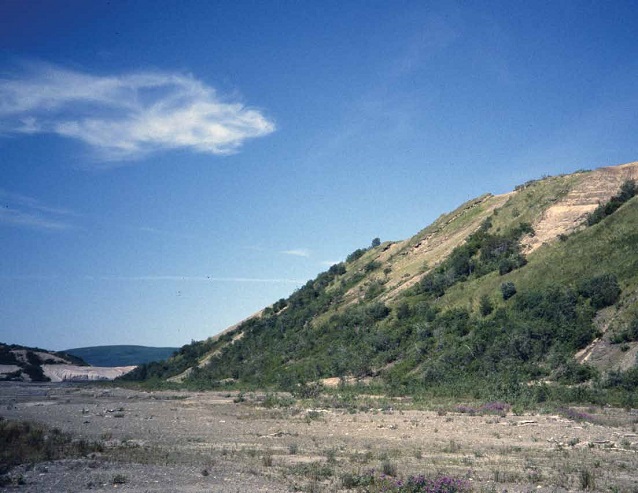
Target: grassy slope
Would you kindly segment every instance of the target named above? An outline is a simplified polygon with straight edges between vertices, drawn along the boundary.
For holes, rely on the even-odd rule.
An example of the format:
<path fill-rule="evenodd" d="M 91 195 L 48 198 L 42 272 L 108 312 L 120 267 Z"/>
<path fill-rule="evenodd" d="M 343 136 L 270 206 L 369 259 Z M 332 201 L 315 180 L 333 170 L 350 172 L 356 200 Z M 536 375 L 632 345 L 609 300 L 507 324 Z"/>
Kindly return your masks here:
<path fill-rule="evenodd" d="M 321 275 L 292 296 L 283 310 L 253 319 L 220 338 L 182 349 L 180 355 L 148 373 L 165 379 L 215 351 L 211 366 L 195 372 L 189 379 L 200 386 L 231 377 L 255 384 L 291 384 L 295 381 L 347 374 L 378 375 L 391 384 L 419 377 L 424 369 L 453 368 L 455 358 L 477 376 L 491 366 L 478 352 L 474 362 L 458 348 L 466 346 L 471 354 L 482 340 L 500 344 L 507 342 L 497 336 L 485 338 L 479 331 L 499 329 L 498 323 L 515 324 L 520 338 L 526 338 L 528 329 L 540 323 L 514 308 L 516 304 L 502 300 L 500 283 L 512 281 L 520 292 L 546 291 L 551 287 L 572 288 L 582 279 L 602 274 L 615 274 L 623 291 L 621 300 L 614 309 L 616 318 L 621 320 L 631 314 L 638 296 L 638 198 L 634 198 L 615 213 L 595 226 L 578 230 L 562 240 L 543 245 L 528 256 L 528 264 L 503 276 L 493 272 L 478 278 L 473 276 L 448 288 L 441 298 L 435 299 L 409 289 L 441 262 L 489 217 L 492 223 L 489 234 L 507 234 L 524 222 L 533 223 L 541 218 L 546 210 L 591 176 L 589 171 L 529 182 L 509 195 L 480 197 L 443 216 L 409 240 L 385 243 L 367 251 L 359 258 L 346 264 L 345 273 L 331 276 Z M 533 353 L 528 370 L 554 374 L 565 366 L 565 348 L 554 346 L 553 363 L 542 361 L 542 353 Z M 490 298 L 503 322 L 479 315 L 479 301 L 485 294 Z M 579 298 L 576 311 L 587 313 L 588 301 Z M 398 312 L 407 300 L 411 312 L 403 316 Z M 385 304 L 389 309 L 386 313 L 372 313 Z M 554 330 L 562 331 L 560 324 Z"/>
<path fill-rule="evenodd" d="M 608 273 L 615 274 L 618 278 L 625 297 L 631 297 L 638 288 L 638 206 L 638 198 L 634 198 L 615 213 L 598 224 L 572 234 L 564 241 L 559 241 L 545 245 L 528 256 L 528 265 L 503 276 L 493 273 L 476 280 L 453 287 L 439 302 L 441 306 L 447 308 L 465 306 L 476 310 L 476 305 L 482 295 L 487 295 L 498 304 L 501 297 L 499 288 L 502 282 L 512 281 L 518 289 L 527 290 L 541 288 L 557 284 L 566 286 L 574 285 L 580 278 Z"/>

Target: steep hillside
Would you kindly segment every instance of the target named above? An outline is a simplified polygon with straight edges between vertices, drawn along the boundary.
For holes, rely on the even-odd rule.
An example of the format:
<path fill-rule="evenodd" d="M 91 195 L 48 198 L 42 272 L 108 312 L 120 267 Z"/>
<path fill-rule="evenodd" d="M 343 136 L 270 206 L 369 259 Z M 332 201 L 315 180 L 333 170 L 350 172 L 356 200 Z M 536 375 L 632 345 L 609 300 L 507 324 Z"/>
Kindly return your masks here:
<path fill-rule="evenodd" d="M 164 362 L 144 365 L 130 375 L 130 379 L 169 378 L 200 386 L 217 386 L 231 383 L 296 389 L 299 384 L 329 378 L 374 382 L 396 392 L 438 391 L 503 397 L 510 393 L 534 394 L 533 398 L 541 399 L 546 386 L 530 386 L 531 382 L 556 382 L 606 393 L 633 389 L 638 383 L 638 371 L 635 366 L 638 336 L 638 202 L 634 180 L 638 179 L 638 162 L 529 181 L 506 195 L 484 195 L 443 216 L 408 240 L 382 243 L 359 249 L 291 295 L 218 336 L 183 347 L 176 356 Z"/>
<path fill-rule="evenodd" d="M 79 357 L 91 365 L 102 367 L 132 366 L 153 361 L 162 360 L 171 356 L 179 348 L 167 347 L 151 347 L 135 345 L 110 345 L 106 346 L 98 346 L 68 349 L 63 352 Z"/>

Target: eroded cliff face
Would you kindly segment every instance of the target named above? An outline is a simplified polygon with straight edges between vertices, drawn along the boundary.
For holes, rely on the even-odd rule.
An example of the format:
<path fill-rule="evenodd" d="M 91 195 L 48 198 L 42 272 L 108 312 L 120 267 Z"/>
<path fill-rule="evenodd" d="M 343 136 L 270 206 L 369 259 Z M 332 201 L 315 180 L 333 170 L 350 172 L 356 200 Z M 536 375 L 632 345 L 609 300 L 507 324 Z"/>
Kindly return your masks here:
<path fill-rule="evenodd" d="M 97 381 L 112 380 L 125 374 L 133 370 L 137 366 L 113 367 L 92 367 L 58 364 L 53 365 L 42 365 L 43 372 L 52 382 L 75 381 Z"/>
<path fill-rule="evenodd" d="M 617 193 L 623 182 L 631 179 L 638 180 L 638 161 L 618 166 L 600 168 L 590 172 L 582 173 L 572 189 L 563 197 L 547 209 L 533 224 L 535 235 L 524 239 L 525 253 L 529 254 L 546 242 L 551 242 L 561 235 L 566 235 L 581 227 L 589 214 L 600 204 L 606 202 Z"/>

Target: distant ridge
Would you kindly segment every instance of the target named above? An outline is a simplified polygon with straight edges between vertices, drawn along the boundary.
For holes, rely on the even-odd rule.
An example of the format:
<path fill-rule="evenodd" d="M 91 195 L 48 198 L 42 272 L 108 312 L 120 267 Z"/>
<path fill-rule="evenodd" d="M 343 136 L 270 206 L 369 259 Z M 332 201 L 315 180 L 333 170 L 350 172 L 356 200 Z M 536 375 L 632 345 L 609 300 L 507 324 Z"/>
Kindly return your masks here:
<path fill-rule="evenodd" d="M 64 352 L 71 355 L 79 357 L 91 365 L 102 367 L 111 367 L 139 365 L 153 361 L 163 360 L 169 358 L 173 353 L 179 349 L 175 347 L 151 347 L 135 345 L 107 345 L 105 346 L 100 346 L 76 348 L 65 350 Z"/>

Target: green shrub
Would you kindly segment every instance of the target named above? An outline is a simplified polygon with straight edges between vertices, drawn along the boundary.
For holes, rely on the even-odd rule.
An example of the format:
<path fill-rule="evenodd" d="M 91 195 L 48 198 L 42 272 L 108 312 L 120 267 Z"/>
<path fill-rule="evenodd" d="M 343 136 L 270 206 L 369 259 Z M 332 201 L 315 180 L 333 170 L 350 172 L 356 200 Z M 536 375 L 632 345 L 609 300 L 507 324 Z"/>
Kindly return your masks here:
<path fill-rule="evenodd" d="M 625 371 L 613 371 L 609 372 L 605 381 L 604 385 L 609 388 L 619 388 L 627 391 L 634 392 L 638 389 L 638 366 Z"/>
<path fill-rule="evenodd" d="M 128 479 L 125 475 L 121 474 L 117 474 L 113 476 L 112 480 L 112 484 L 115 485 L 120 485 L 128 483 Z"/>
<path fill-rule="evenodd" d="M 635 316 L 627 325 L 623 330 L 617 333 L 612 336 L 611 341 L 613 344 L 617 344 L 638 341 L 638 316 Z"/>
<path fill-rule="evenodd" d="M 515 286 L 513 282 L 506 282 L 501 284 L 500 289 L 502 294 L 503 300 L 507 300 L 509 299 L 516 294 L 517 291 Z"/>
<path fill-rule="evenodd" d="M 397 476 L 398 469 L 396 464 L 392 462 L 388 461 L 384 461 L 382 465 L 382 473 L 387 476 L 391 476 L 393 477 Z"/>
<path fill-rule="evenodd" d="M 605 274 L 587 279 L 581 282 L 578 287 L 578 292 L 586 298 L 590 299 L 591 304 L 596 310 L 615 304 L 619 299 L 621 292 L 616 276 L 612 274 Z"/>
<path fill-rule="evenodd" d="M 612 214 L 626 202 L 635 196 L 638 190 L 635 180 L 626 180 L 621 186 L 619 193 L 611 198 L 606 204 L 599 205 L 587 218 L 587 224 L 591 226 L 598 223 L 608 216 Z"/>
<path fill-rule="evenodd" d="M 489 297 L 489 296 L 484 294 L 481 298 L 480 300 L 479 309 L 482 316 L 486 316 L 492 313 L 494 307 Z"/>
<path fill-rule="evenodd" d="M 346 258 L 346 263 L 351 263 L 355 261 L 361 257 L 366 253 L 367 249 L 361 249 L 361 248 L 356 250 L 349 254 Z"/>

